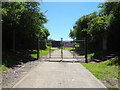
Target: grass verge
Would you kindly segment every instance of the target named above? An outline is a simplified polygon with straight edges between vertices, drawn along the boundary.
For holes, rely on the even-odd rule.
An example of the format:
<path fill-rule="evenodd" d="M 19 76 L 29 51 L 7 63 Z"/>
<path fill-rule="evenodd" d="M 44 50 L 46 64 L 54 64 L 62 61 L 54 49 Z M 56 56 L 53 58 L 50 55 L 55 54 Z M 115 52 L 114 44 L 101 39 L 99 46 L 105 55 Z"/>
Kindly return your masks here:
<path fill-rule="evenodd" d="M 109 86 L 105 86 L 108 87 L 117 88 L 115 84 L 117 84 L 119 83 L 114 81 L 118 81 L 116 80 L 120 79 L 119 75 L 118 74 L 120 71 L 119 70 L 119 66 L 113 63 L 113 62 L 117 60 L 114 59 L 110 61 L 105 61 L 98 64 L 93 64 L 87 63 L 89 64 L 83 63 L 82 65 L 86 67 L 94 76 L 102 81 L 103 79 L 105 82 L 109 82 Z M 104 81 L 103 83 L 105 84 Z"/>
<path fill-rule="evenodd" d="M 63 47 L 63 49 L 74 49 L 76 48 L 70 47 Z"/>
<path fill-rule="evenodd" d="M 40 56 L 42 56 L 50 52 L 50 50 L 48 49 L 44 50 L 40 50 L 40 52 L 39 50 Z M 34 57 L 32 58 L 37 58 L 37 50 L 33 50 L 35 53 L 30 54 L 30 56 Z"/>

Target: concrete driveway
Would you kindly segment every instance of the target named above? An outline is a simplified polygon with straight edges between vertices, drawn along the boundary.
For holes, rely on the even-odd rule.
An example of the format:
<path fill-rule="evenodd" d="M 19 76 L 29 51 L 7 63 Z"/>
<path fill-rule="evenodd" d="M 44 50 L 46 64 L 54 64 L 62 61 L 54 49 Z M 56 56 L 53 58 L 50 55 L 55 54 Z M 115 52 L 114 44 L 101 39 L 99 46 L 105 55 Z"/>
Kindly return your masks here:
<path fill-rule="evenodd" d="M 92 75 L 94 74 L 92 74 L 83 66 L 79 63 L 65 62 L 54 62 L 44 61 L 39 64 L 39 65 L 34 68 L 32 68 L 30 72 L 23 78 L 14 85 L 13 88 L 106 88 L 97 78 Z M 72 61 L 73 59 L 72 57 L 71 59 L 67 59 Z M 67 52 L 70 52 L 68 51 L 66 51 L 66 54 L 67 56 Z M 56 55 L 55 51 L 54 52 Z M 68 53 L 68 55 L 69 54 L 71 53 Z M 57 50 L 56 52 L 58 52 Z"/>

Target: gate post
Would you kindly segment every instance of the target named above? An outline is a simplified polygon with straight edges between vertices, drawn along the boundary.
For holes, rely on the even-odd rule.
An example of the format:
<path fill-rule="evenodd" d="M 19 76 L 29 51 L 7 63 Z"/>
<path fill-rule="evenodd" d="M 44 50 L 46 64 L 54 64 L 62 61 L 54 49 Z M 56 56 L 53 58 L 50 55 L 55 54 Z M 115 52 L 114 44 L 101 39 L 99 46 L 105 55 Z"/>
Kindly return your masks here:
<path fill-rule="evenodd" d="M 85 38 L 85 63 L 88 63 L 87 54 L 88 50 L 87 52 L 87 35 Z"/>
<path fill-rule="evenodd" d="M 73 44 L 72 42 L 73 46 L 73 51 L 74 49 L 73 54 L 73 59 L 75 56 L 75 40 L 73 38 Z"/>
<path fill-rule="evenodd" d="M 50 40 L 49 43 L 49 47 L 50 45 L 49 52 L 50 50 L 49 54 L 49 58 L 51 58 L 51 50 L 52 44 Z"/>
<path fill-rule="evenodd" d="M 61 38 L 61 58 L 63 58 L 63 38 Z"/>
<path fill-rule="evenodd" d="M 39 59 L 40 55 L 39 57 L 40 51 L 39 52 L 40 45 L 40 40 L 38 36 L 37 38 L 37 59 Z"/>

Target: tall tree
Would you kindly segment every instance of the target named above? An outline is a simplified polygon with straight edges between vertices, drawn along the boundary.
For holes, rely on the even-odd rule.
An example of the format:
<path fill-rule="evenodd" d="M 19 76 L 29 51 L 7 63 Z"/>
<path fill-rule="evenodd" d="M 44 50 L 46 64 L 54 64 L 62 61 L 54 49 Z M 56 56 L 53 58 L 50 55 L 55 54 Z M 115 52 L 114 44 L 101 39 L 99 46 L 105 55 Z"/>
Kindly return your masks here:
<path fill-rule="evenodd" d="M 120 47 L 120 44 L 118 44 L 118 40 L 120 39 L 120 30 L 119 32 L 120 25 L 119 27 L 120 23 L 120 11 L 119 13 L 120 9 L 120 2 L 106 2 L 104 3 L 100 3 L 98 7 L 102 9 L 100 10 L 98 15 L 95 13 L 89 14 L 84 16 L 80 18 L 76 21 L 76 25 L 74 26 L 72 31 L 70 31 L 70 35 L 69 35 L 71 38 L 76 37 L 76 39 L 79 39 L 85 37 L 86 35 L 89 36 L 91 42 L 94 42 L 92 45 L 90 43 L 89 45 L 91 49 L 91 46 L 93 46 L 97 48 L 95 49 L 101 48 L 102 46 L 105 51 L 107 46 L 108 48 L 108 50 L 114 51 L 118 51 L 120 50 L 119 45 Z M 99 46 L 97 47 L 95 46 Z"/>
<path fill-rule="evenodd" d="M 35 48 L 36 46 L 36 41 L 37 43 L 36 39 L 38 36 L 38 34 L 40 34 L 40 39 L 41 38 L 45 38 L 46 39 L 49 35 L 49 34 L 45 32 L 49 32 L 48 31 L 47 29 L 45 30 L 40 29 L 40 27 L 44 28 L 43 25 L 43 24 L 47 22 L 47 20 L 43 12 L 40 12 L 40 3 L 36 2 L 2 2 L 2 13 L 3 19 L 2 17 L 3 29 L 3 48 L 5 49 L 9 48 L 7 49 L 24 49 Z M 40 33 L 40 32 L 44 32 L 44 33 L 41 34 Z M 44 34 L 45 37 L 42 37 L 43 35 Z M 9 43 L 9 47 L 8 45 Z"/>
<path fill-rule="evenodd" d="M 88 28 L 88 24 L 92 19 L 93 18 L 97 16 L 97 14 L 98 13 L 94 12 L 90 14 L 82 17 L 77 20 L 75 24 L 76 24 L 73 28 L 73 32 L 72 30 L 70 34 L 74 35 L 74 38 L 75 36 L 77 40 L 81 39 L 82 38 L 87 37 L 85 36 L 90 33 L 87 32 L 89 32 Z M 71 35 L 70 36 L 71 38 Z M 90 35 L 88 35 L 88 36 L 89 36 Z M 73 36 L 72 35 L 72 37 L 73 37 Z"/>

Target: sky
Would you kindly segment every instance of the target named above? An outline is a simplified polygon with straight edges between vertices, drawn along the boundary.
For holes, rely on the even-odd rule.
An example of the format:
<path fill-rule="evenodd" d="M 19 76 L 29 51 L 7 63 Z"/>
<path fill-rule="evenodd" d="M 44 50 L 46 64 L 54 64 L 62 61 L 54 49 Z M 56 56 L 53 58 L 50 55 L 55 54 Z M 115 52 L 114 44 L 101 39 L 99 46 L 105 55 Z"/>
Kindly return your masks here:
<path fill-rule="evenodd" d="M 45 14 L 48 20 L 48 21 L 44 26 L 49 30 L 50 34 L 51 35 L 47 38 L 50 38 L 56 40 L 61 40 L 59 39 L 63 38 L 63 40 L 71 40 L 71 38 L 69 36 L 70 29 L 73 29 L 73 25 L 74 26 L 76 21 L 81 17 L 85 15 L 89 14 L 95 11 L 99 11 L 101 9 L 96 6 L 98 6 L 100 2 L 42 2 L 40 7 L 42 12 L 46 12 L 44 11 L 48 10 Z"/>

